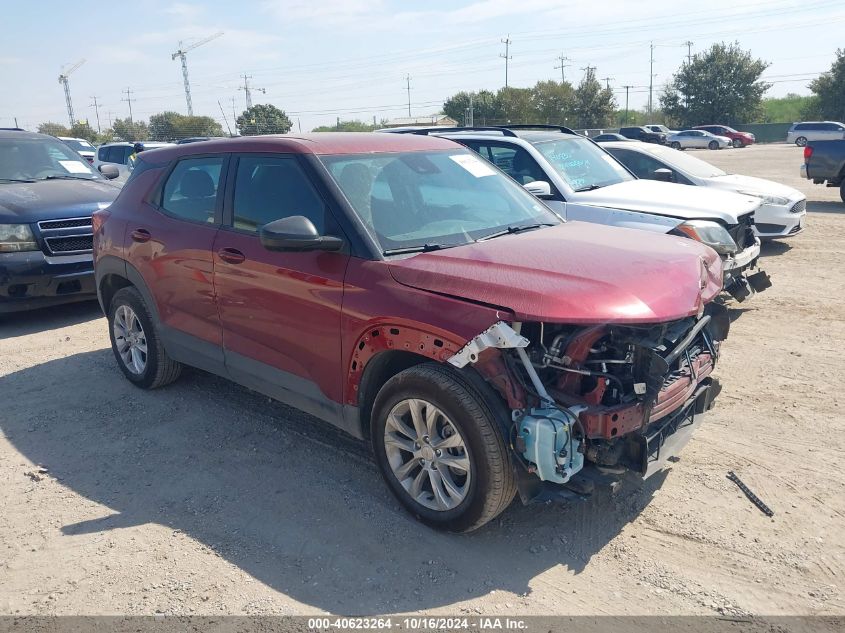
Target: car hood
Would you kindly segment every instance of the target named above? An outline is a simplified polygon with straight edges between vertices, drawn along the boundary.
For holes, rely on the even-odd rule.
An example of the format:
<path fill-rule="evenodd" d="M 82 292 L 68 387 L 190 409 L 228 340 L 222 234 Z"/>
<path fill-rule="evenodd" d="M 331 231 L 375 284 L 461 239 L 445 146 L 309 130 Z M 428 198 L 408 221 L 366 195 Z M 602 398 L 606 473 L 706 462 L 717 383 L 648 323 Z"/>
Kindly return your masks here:
<path fill-rule="evenodd" d="M 580 203 L 687 219 L 716 219 L 731 225 L 737 223 L 739 216 L 752 212 L 760 206 L 760 199 L 725 191 L 705 190 L 684 185 L 643 179 L 638 179 L 603 187 L 599 189 L 571 194 L 571 200 Z"/>
<path fill-rule="evenodd" d="M 728 174 L 730 175 L 712 177 L 707 179 L 708 185 L 733 192 L 742 191 L 749 191 L 758 192 L 763 195 L 775 196 L 788 198 L 789 200 L 796 201 L 805 198 L 804 194 L 793 188 L 770 180 L 742 175 Z"/>
<path fill-rule="evenodd" d="M 117 196 L 120 189 L 107 181 L 97 180 L 51 180 L 31 183 L 0 183 L 0 223 L 30 223 L 48 219 L 66 218 L 89 215 L 98 209 L 108 206 Z"/>
<path fill-rule="evenodd" d="M 507 309 L 513 313 L 516 320 L 567 323 L 650 323 L 674 320 L 696 314 L 721 291 L 722 265 L 719 256 L 710 248 L 687 238 L 650 234 L 638 230 L 599 226 L 577 221 L 558 226 L 389 261 L 388 265 L 393 278 L 402 285 Z"/>

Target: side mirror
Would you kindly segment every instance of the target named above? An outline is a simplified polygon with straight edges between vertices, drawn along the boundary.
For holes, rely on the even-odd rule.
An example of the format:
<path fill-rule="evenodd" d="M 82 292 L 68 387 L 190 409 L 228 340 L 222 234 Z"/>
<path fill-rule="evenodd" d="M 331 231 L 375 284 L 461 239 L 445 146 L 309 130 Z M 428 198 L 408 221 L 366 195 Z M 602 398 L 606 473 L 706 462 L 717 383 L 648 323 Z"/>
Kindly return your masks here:
<path fill-rule="evenodd" d="M 337 237 L 320 235 L 312 222 L 304 216 L 291 216 L 268 223 L 261 228 L 259 234 L 261 244 L 266 250 L 286 252 L 325 251 L 339 251 L 343 245 L 343 240 Z"/>
<path fill-rule="evenodd" d="M 113 164 L 104 164 L 99 166 L 99 170 L 102 175 L 111 180 L 117 178 L 119 175 L 119 171 L 117 166 Z"/>
<path fill-rule="evenodd" d="M 533 195 L 541 199 L 546 199 L 552 197 L 551 187 L 549 183 L 545 181 L 534 181 L 523 185 L 526 190 Z"/>
<path fill-rule="evenodd" d="M 668 182 L 674 182 L 674 174 L 671 169 L 665 168 L 660 168 L 652 171 L 652 179 L 659 181 Z"/>

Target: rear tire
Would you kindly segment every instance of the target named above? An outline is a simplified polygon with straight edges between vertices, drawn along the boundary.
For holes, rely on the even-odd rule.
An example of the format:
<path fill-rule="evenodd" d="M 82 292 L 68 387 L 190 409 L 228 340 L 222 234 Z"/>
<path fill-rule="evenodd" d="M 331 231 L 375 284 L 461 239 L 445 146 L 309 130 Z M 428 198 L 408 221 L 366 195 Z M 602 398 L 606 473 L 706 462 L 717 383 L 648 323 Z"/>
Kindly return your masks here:
<path fill-rule="evenodd" d="M 115 357 L 122 371 L 128 380 L 137 386 L 146 389 L 154 389 L 175 381 L 181 373 L 182 365 L 168 356 L 155 328 L 153 319 L 141 295 L 136 288 L 130 286 L 121 289 L 114 295 L 109 308 L 108 318 L 110 339 Z"/>
<path fill-rule="evenodd" d="M 682 149 L 681 148 L 681 146 L 679 142 L 675 141 L 674 141 L 670 143 L 670 147 L 676 150 Z"/>
<path fill-rule="evenodd" d="M 799 147 L 803 147 L 807 145 L 807 141 L 806 137 L 800 136 L 795 140 L 795 144 Z"/>
<path fill-rule="evenodd" d="M 504 430 L 491 407 L 471 383 L 455 371 L 435 363 L 425 363 L 404 370 L 389 380 L 378 393 L 374 403 L 371 434 L 375 458 L 390 489 L 404 507 L 419 520 L 432 527 L 455 532 L 467 532 L 477 529 L 504 511 L 513 499 L 516 491 Z"/>
<path fill-rule="evenodd" d="M 719 145 L 718 141 L 710 141 L 707 147 L 711 150 L 717 150 L 719 149 Z"/>

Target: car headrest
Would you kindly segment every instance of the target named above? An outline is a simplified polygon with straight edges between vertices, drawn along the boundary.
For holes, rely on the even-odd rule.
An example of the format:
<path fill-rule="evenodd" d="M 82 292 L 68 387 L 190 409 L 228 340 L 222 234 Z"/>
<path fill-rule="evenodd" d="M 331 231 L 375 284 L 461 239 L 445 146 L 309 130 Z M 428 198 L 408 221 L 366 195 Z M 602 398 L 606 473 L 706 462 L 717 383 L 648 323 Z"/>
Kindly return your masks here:
<path fill-rule="evenodd" d="M 180 185 L 180 193 L 187 198 L 202 198 L 214 196 L 215 191 L 214 183 L 211 177 L 207 172 L 200 169 L 189 169 L 183 176 Z"/>

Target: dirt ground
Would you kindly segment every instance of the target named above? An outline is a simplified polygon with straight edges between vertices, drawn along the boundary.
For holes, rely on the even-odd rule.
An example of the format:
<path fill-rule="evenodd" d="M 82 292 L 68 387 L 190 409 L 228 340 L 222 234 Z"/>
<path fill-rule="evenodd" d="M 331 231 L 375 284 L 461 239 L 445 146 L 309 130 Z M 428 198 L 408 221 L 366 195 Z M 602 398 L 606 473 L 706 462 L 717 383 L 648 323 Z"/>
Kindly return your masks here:
<path fill-rule="evenodd" d="M 395 503 L 363 446 L 306 416 L 218 378 L 194 371 L 169 388 L 149 393 L 133 388 L 120 374 L 108 345 L 106 323 L 93 303 L 6 317 L 0 328 L 0 614 L 282 614 L 423 612 L 446 614 L 845 614 L 845 435 L 842 352 L 845 335 L 845 210 L 835 191 L 799 179 L 800 148 L 778 145 L 696 154 L 731 171 L 775 179 L 804 190 L 810 199 L 807 231 L 787 242 L 766 245 L 764 263 L 775 286 L 732 313 L 736 317 L 718 371 L 724 387 L 715 410 L 674 465 L 641 485 L 576 504 L 523 507 L 517 502 L 499 519 L 468 537 L 439 534 L 415 522 Z M 773 519 L 762 515 L 725 476 L 732 469 L 775 510 Z"/>

